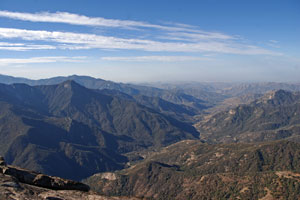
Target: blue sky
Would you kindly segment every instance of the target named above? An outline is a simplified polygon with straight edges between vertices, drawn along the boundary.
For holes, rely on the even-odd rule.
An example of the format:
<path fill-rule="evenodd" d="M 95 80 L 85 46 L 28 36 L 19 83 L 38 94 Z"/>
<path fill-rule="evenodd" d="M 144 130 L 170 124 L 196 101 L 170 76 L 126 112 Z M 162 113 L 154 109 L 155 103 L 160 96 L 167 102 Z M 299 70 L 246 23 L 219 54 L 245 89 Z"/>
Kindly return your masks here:
<path fill-rule="evenodd" d="M 88 75 L 109 80 L 125 82 L 175 81 L 293 81 L 299 82 L 300 72 L 300 1 L 294 0 L 194 0 L 125 0 L 0 0 L 0 74 L 26 77 L 34 79 L 73 74 Z"/>

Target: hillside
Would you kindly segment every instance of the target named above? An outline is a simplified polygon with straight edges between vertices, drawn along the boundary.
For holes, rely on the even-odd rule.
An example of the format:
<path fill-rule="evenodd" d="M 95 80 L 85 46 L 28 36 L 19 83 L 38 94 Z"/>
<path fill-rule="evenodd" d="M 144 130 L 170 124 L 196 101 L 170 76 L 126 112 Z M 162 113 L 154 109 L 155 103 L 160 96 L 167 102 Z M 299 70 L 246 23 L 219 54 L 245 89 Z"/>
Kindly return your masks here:
<path fill-rule="evenodd" d="M 142 162 L 135 165 L 128 169 L 113 173 L 97 174 L 84 181 L 100 194 L 113 195 L 130 195 L 146 199 L 264 199 L 298 199 L 300 196 L 300 156 L 300 145 L 296 143 L 285 141 L 281 141 L 265 143 L 247 144 L 222 144 L 212 145 L 204 144 L 198 141 L 183 141 L 176 144 L 169 146 L 147 158 Z"/>
<path fill-rule="evenodd" d="M 192 124 L 196 122 L 196 120 L 195 116 L 202 114 L 207 107 L 206 108 L 203 104 L 201 108 L 200 109 L 200 104 L 198 108 L 194 108 L 183 104 L 177 104 L 170 102 L 158 97 L 153 97 L 142 95 L 132 95 L 132 96 L 116 90 L 103 89 L 100 93 L 105 94 L 111 96 L 116 96 L 123 99 L 132 101 L 136 101 L 137 103 L 147 107 L 165 115 L 170 116 L 178 120 L 179 121 L 184 121 L 188 123 Z"/>
<path fill-rule="evenodd" d="M 130 100 L 111 95 L 104 94 L 97 90 L 88 89 L 72 81 L 68 81 L 57 85 L 41 86 L 29 86 L 24 84 L 0 85 L 0 137 L 0 154 L 4 155 L 8 163 L 49 174 L 77 180 L 102 171 L 110 171 L 123 168 L 127 162 L 127 158 L 121 154 L 132 151 L 144 149 L 151 147 L 155 148 L 167 145 L 185 139 L 197 139 L 200 135 L 191 125 L 184 123 Z"/>
<path fill-rule="evenodd" d="M 283 90 L 278 90 L 267 93 L 262 97 L 248 104 L 239 105 L 235 108 L 215 114 L 207 116 L 201 121 L 195 125 L 201 133 L 201 139 L 211 143 L 228 142 L 266 141 L 287 138 L 292 139 L 299 138 L 300 122 L 300 93 L 294 93 Z"/>

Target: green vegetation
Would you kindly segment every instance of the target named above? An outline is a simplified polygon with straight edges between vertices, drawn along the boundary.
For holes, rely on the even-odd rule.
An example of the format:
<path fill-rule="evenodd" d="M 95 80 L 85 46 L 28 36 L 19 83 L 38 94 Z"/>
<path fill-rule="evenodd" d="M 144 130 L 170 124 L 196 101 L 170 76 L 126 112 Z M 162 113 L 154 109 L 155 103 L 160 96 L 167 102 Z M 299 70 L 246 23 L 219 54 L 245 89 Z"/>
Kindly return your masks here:
<path fill-rule="evenodd" d="M 299 196 L 300 173 L 300 144 L 286 141 L 281 141 L 264 143 L 246 144 L 223 144 L 213 145 L 203 144 L 198 141 L 183 141 L 165 148 L 130 168 L 115 173 L 115 180 L 107 180 L 102 174 L 97 174 L 84 181 L 100 194 L 111 195 L 121 195 L 132 196 L 149 199 L 258 199 L 270 195 L 277 198 L 291 199 Z"/>

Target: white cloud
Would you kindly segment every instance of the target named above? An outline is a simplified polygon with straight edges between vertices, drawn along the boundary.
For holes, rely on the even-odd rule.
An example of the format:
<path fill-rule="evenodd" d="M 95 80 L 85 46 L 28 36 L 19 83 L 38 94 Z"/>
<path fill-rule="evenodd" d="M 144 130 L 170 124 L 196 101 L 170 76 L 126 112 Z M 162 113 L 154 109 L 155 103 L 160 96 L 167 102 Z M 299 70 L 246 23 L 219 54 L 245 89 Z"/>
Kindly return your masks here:
<path fill-rule="evenodd" d="M 169 25 L 165 25 L 151 24 L 146 22 L 129 20 L 109 19 L 104 18 L 100 17 L 91 17 L 65 12 L 59 12 L 51 13 L 47 12 L 33 13 L 25 13 L 19 12 L 1 11 L 0 9 L 0 17 L 4 17 L 12 19 L 27 21 L 36 22 L 59 23 L 64 23 L 74 25 L 94 26 L 116 28 L 132 29 L 139 28 L 146 28 L 159 29 L 164 31 L 175 32 L 175 34 L 182 32 L 192 33 L 195 35 L 192 37 L 197 37 L 197 33 L 199 35 L 198 37 L 221 39 L 233 39 L 233 37 L 225 34 L 213 32 L 208 32 L 200 30 L 197 27 L 186 24 L 178 23 L 168 23 Z"/>
<path fill-rule="evenodd" d="M 189 52 L 222 53 L 249 55 L 281 55 L 281 54 L 260 47 L 243 44 L 238 37 L 232 36 L 217 32 L 200 31 L 197 27 L 185 24 L 171 23 L 161 25 L 138 21 L 113 19 L 107 19 L 100 17 L 92 17 L 64 12 L 48 13 L 50 12 L 30 13 L 4 11 L 0 11 L 0 17 L 34 22 L 63 23 L 75 25 L 94 26 L 114 28 L 124 28 L 131 29 L 136 28 L 144 30 L 137 36 L 126 35 L 130 39 L 125 39 L 117 36 L 112 37 L 101 35 L 81 33 L 66 32 L 39 30 L 32 30 L 8 28 L 0 28 L 0 38 L 7 39 L 19 39 L 37 42 L 41 41 L 52 42 L 51 45 L 29 44 L 11 46 L 0 43 L 0 50 L 23 51 L 41 49 L 67 49 L 71 50 L 88 49 L 117 49 L 136 50 L 160 52 Z M 155 32 L 155 34 L 149 33 L 149 29 L 160 29 L 159 33 Z M 152 39 L 136 39 L 139 37 L 148 35 Z M 276 42 L 275 40 L 270 46 L 274 47 Z"/>
<path fill-rule="evenodd" d="M 24 44 L 22 43 L 12 43 L 4 42 L 0 42 L 0 46 L 24 46 Z"/>
<path fill-rule="evenodd" d="M 56 49 L 56 47 L 52 45 L 40 45 L 30 44 L 20 43 L 16 43 L 0 42 L 0 50 L 16 51 L 20 51 L 37 50 L 47 50 Z"/>
<path fill-rule="evenodd" d="M 209 58 L 198 57 L 188 56 L 136 56 L 134 57 L 101 57 L 102 60 L 113 61 L 117 61 L 136 62 L 143 62 L 152 61 L 169 62 L 178 62 L 191 61 L 210 60 Z"/>
<path fill-rule="evenodd" d="M 199 33 L 177 32 L 175 32 L 167 33 L 168 37 L 164 37 L 167 39 L 169 37 L 173 40 L 178 40 L 193 41 L 210 40 L 216 39 L 219 40 L 227 40 L 234 39 L 234 37 L 220 33 L 214 32 L 204 32 Z"/>
<path fill-rule="evenodd" d="M 41 57 L 23 58 L 25 59 L 17 58 L 0 58 L 0 66 L 16 65 L 29 64 L 46 63 L 65 62 L 79 62 L 84 60 L 86 58 L 84 57 L 64 57 L 61 56 L 57 57 Z"/>
<path fill-rule="evenodd" d="M 185 42 L 167 42 L 150 40 L 134 39 L 128 39 L 90 34 L 66 32 L 53 32 L 41 30 L 30 30 L 22 29 L 4 28 L 0 28 L 0 38 L 7 39 L 20 39 L 30 41 L 39 41 L 54 42 L 52 45 L 62 49 L 91 49 L 95 48 L 102 49 L 117 49 L 138 50 L 160 52 L 204 52 L 227 53 L 232 54 L 255 55 L 280 55 L 279 53 L 273 52 L 256 46 L 244 45 L 233 42 L 213 41 L 209 40 L 207 41 Z"/>
<path fill-rule="evenodd" d="M 152 28 L 168 30 L 186 30 L 181 26 L 183 28 L 177 27 L 172 27 L 157 25 L 139 21 L 125 20 L 111 19 L 107 19 L 100 17 L 91 17 L 65 12 L 48 13 L 50 12 L 30 13 L 14 12 L 6 11 L 0 11 L 0 16 L 3 17 L 20 20 L 26 21 L 37 22 L 42 22 L 63 23 L 75 25 L 96 26 L 110 27 L 125 28 L 141 27 L 148 28 Z"/>

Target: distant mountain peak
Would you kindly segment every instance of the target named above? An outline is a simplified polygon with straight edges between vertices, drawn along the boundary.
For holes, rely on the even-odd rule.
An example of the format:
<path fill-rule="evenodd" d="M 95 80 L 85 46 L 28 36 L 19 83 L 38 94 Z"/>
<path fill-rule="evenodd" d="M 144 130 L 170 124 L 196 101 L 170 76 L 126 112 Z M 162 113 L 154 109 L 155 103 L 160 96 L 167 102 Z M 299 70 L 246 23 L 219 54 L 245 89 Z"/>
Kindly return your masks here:
<path fill-rule="evenodd" d="M 292 102 L 294 97 L 294 93 L 293 93 L 289 91 L 280 89 L 281 90 L 274 90 L 266 93 L 262 98 L 257 101 L 260 102 L 267 103 L 269 102 L 278 103 L 280 104 L 286 102 L 284 103 Z"/>
<path fill-rule="evenodd" d="M 281 90 L 274 90 L 269 93 L 270 96 L 268 97 L 271 99 L 278 98 L 286 96 L 290 96 L 293 94 L 290 92 L 285 90 L 279 89 Z"/>
<path fill-rule="evenodd" d="M 64 78 L 77 79 L 85 79 L 94 80 L 98 79 L 99 80 L 103 80 L 101 79 L 100 79 L 88 76 L 79 75 L 73 74 L 74 75 L 67 76 Z"/>
<path fill-rule="evenodd" d="M 275 140 L 283 138 L 288 138 L 294 136 L 298 136 L 299 132 L 296 127 L 299 125 L 299 117 L 298 113 L 300 104 L 300 97 L 299 93 L 282 90 L 276 90 L 267 93 L 261 98 L 251 103 L 243 105 L 240 105 L 230 110 L 217 113 L 200 122 L 197 124 L 198 130 L 201 133 L 202 139 L 204 138 L 213 142 L 228 142 L 237 141 L 242 142 L 254 141 Z"/>

